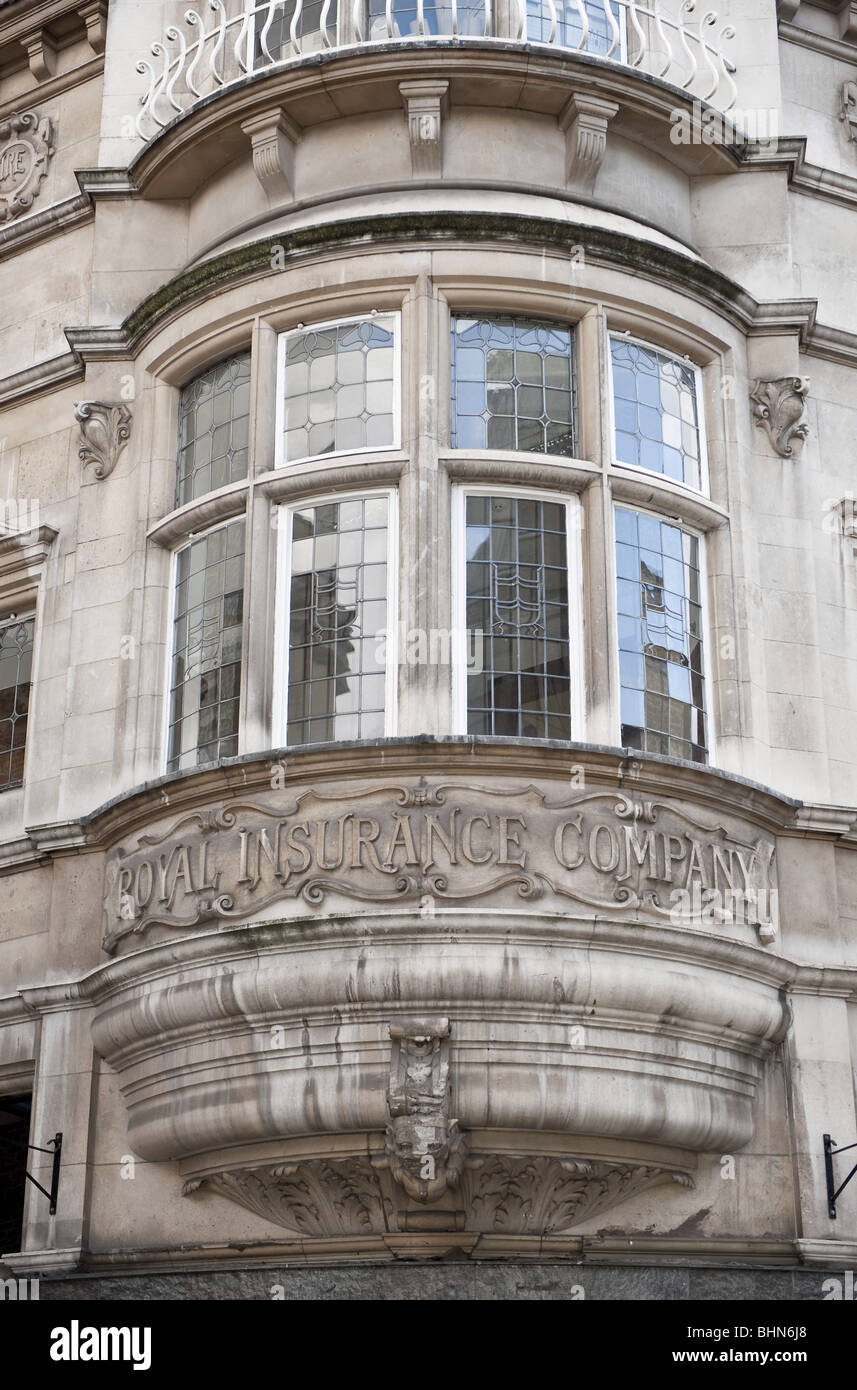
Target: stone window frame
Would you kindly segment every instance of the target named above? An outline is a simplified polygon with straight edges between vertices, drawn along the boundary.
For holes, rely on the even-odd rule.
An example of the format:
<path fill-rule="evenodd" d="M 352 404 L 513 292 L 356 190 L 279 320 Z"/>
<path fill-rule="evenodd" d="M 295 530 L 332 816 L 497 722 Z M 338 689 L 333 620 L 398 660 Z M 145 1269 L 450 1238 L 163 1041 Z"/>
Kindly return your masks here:
<path fill-rule="evenodd" d="M 41 594 L 43 579 L 57 531 L 45 524 L 29 532 L 19 533 L 0 532 L 0 624 L 32 617 L 34 621 L 33 656 L 30 685 L 31 689 L 28 713 L 28 732 L 22 781 L 0 791 L 0 836 L 16 834 L 23 830 L 23 816 L 28 774 L 34 742 L 31 731 L 38 728 L 36 719 L 39 683 L 40 633 L 44 617 Z"/>
<path fill-rule="evenodd" d="M 0 633 L 6 628 L 33 621 L 33 629 L 30 678 L 27 683 L 30 692 L 27 711 L 27 734 L 24 745 L 24 756 L 20 780 L 3 782 L 3 764 L 6 758 L 6 753 L 0 753 L 0 796 L 21 790 L 25 784 L 28 752 L 32 746 L 32 739 L 30 735 L 30 703 L 35 690 L 34 674 L 37 626 L 36 604 L 32 600 L 29 604 L 25 604 L 24 611 L 15 611 L 0 617 Z M 16 692 L 21 687 L 17 682 L 14 688 Z"/>
<path fill-rule="evenodd" d="M 609 420 L 608 453 L 613 468 L 631 471 L 635 474 L 664 480 L 708 501 L 711 497 L 711 487 L 703 375 L 703 368 L 686 354 L 682 355 L 661 345 L 655 340 L 639 337 L 630 332 L 609 328 L 606 335 L 606 362 L 605 366 Z M 618 459 L 616 447 L 615 397 L 611 341 L 614 337 L 660 356 L 669 358 L 693 372 L 695 383 L 695 397 L 700 453 L 700 487 L 675 479 L 664 473 Z"/>
<path fill-rule="evenodd" d="M 619 646 L 618 629 L 618 579 L 616 559 L 615 509 L 619 508 L 654 518 L 659 522 L 674 526 L 696 538 L 699 546 L 699 570 L 705 704 L 704 708 L 706 731 L 706 759 L 701 762 L 686 759 L 692 767 L 717 768 L 718 729 L 715 714 L 714 685 L 717 677 L 715 657 L 715 638 L 711 594 L 707 531 L 698 525 L 656 508 L 625 499 L 614 494 L 611 499 L 609 534 L 611 572 L 613 577 L 610 592 L 613 619 L 615 624 L 613 633 L 614 651 L 618 669 Z M 618 741 L 621 747 L 621 682 L 616 679 L 612 718 Z M 673 755 L 653 754 L 649 756 L 665 757 Z M 632 756 L 642 751 L 631 749 Z"/>
<path fill-rule="evenodd" d="M 387 542 L 387 628 L 385 686 L 385 721 L 384 738 L 395 737 L 398 729 L 399 615 L 399 573 L 401 532 L 398 488 L 370 484 L 364 488 L 354 487 L 341 491 L 325 491 L 284 500 L 276 506 L 276 587 L 274 611 L 273 668 L 271 675 L 271 708 L 270 747 L 297 750 L 309 745 L 289 745 L 287 741 L 289 676 L 289 643 L 292 517 L 296 511 L 327 504 L 384 496 L 388 503 Z"/>
<path fill-rule="evenodd" d="M 452 634 L 462 634 L 457 641 L 453 640 L 451 734 L 466 737 L 468 714 L 466 652 L 466 499 L 470 496 L 500 496 L 554 503 L 564 506 L 566 514 L 566 553 L 569 623 L 569 652 L 571 731 L 569 743 L 586 742 L 587 673 L 585 657 L 583 561 L 581 543 L 582 508 L 579 495 L 525 483 L 520 484 L 455 483 L 452 493 L 451 537 L 452 549 Z"/>

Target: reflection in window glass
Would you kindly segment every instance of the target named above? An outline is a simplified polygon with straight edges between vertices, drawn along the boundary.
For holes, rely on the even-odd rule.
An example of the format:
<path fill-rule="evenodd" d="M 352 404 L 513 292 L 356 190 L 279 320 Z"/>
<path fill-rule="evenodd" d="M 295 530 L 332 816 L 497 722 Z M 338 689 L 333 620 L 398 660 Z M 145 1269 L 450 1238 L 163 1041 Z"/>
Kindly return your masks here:
<path fill-rule="evenodd" d="M 451 4 L 437 3 L 433 0 L 424 0 L 422 30 L 420 26 L 416 0 L 392 0 L 390 8 L 390 27 L 387 18 L 387 0 L 369 0 L 369 38 L 374 41 L 382 41 L 387 38 L 404 38 L 426 36 L 453 36 L 453 16 Z M 486 15 L 485 4 L 475 0 L 459 0 L 456 9 L 457 35 L 482 37 L 485 33 Z"/>
<path fill-rule="evenodd" d="M 242 354 L 225 361 L 203 373 L 182 391 L 179 416 L 179 449 L 176 506 L 181 505 L 206 493 L 246 477 L 248 469 L 250 354 Z"/>
<path fill-rule="evenodd" d="M 24 763 L 34 638 L 34 617 L 0 625 L 0 791 L 20 785 L 23 780 Z"/>
<path fill-rule="evenodd" d="M 489 320 L 457 318 L 452 322 L 452 447 L 544 452 L 566 456 L 574 456 L 574 379 L 572 355 L 572 331 L 568 326 L 507 318 Z"/>
<path fill-rule="evenodd" d="M 570 736 L 570 677 L 566 507 L 558 503 L 503 497 L 468 496 L 466 500 L 466 618 L 469 651 L 482 651 L 482 671 L 467 675 L 468 733 L 568 740 Z"/>
<path fill-rule="evenodd" d="M 319 505 L 294 512 L 292 526 L 287 743 L 298 744 L 384 737 L 386 662 L 384 637 L 387 627 L 387 540 L 389 503 L 387 497 L 371 497 Z"/>
<path fill-rule="evenodd" d="M 688 364 L 621 338 L 611 338 L 611 347 L 615 426 L 616 461 L 641 466 L 701 491 L 702 485 L 701 449 L 695 372 Z"/>
<path fill-rule="evenodd" d="M 380 317 L 288 334 L 286 341 L 284 395 L 284 455 L 286 463 L 329 453 L 393 447 L 395 441 L 395 323 L 393 317 Z"/>
<path fill-rule="evenodd" d="M 616 508 L 616 535 L 622 746 L 705 763 L 707 754 L 699 538 L 656 518 Z"/>
<path fill-rule="evenodd" d="M 589 54 L 607 55 L 613 41 L 613 32 L 608 22 L 603 3 L 585 0 L 584 7 L 588 22 L 588 30 L 585 43 L 581 44 L 583 29 L 579 7 L 575 0 L 555 0 L 556 26 L 553 43 L 560 46 L 580 50 Z M 527 39 L 532 42 L 549 42 L 554 20 L 547 0 L 527 0 Z M 618 7 L 614 11 L 621 34 L 621 11 Z M 618 40 L 612 57 L 620 58 L 620 48 Z"/>
<path fill-rule="evenodd" d="M 324 46 L 321 18 L 327 0 L 303 0 L 298 14 L 295 32 L 299 47 L 293 44 L 291 34 L 297 0 L 285 0 L 270 7 L 264 5 L 255 13 L 255 67 L 266 66 L 270 60 L 280 61 L 321 50 Z M 331 44 L 336 42 L 338 6 L 336 0 L 330 0 L 325 21 Z"/>
<path fill-rule="evenodd" d="M 181 550 L 177 555 L 176 593 L 171 690 L 168 771 L 182 770 L 237 754 L 242 638 L 245 523 L 243 518 L 213 530 Z"/>

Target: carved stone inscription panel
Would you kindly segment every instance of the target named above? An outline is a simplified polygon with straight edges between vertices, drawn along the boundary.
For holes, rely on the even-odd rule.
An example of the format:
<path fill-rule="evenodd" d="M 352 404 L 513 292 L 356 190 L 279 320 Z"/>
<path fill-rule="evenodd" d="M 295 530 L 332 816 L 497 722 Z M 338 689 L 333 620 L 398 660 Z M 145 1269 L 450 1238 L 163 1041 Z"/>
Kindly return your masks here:
<path fill-rule="evenodd" d="M 582 915 L 597 914 L 730 931 L 738 923 L 756 928 L 763 943 L 773 941 L 776 928 L 773 838 L 732 816 L 727 824 L 686 804 L 591 788 L 562 796 L 533 787 L 421 781 L 418 785 L 380 784 L 343 790 L 342 785 L 272 793 L 189 812 L 109 852 L 105 899 L 105 948 L 111 952 L 125 938 L 156 925 L 182 931 L 224 922 L 250 920 L 275 904 L 292 904 L 305 916 L 309 907 L 341 911 L 343 899 L 392 908 L 409 904 L 424 914 L 449 906 L 538 904 L 538 910 Z"/>

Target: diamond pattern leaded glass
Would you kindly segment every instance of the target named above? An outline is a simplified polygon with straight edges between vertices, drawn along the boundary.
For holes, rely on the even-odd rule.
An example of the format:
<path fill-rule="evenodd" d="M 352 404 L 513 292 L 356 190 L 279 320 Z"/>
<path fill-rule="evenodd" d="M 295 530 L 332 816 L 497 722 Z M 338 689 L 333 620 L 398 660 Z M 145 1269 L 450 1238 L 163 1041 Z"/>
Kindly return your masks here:
<path fill-rule="evenodd" d="M 707 761 L 707 751 L 699 538 L 656 518 L 624 509 L 615 509 L 622 739 L 622 746 L 699 762 Z"/>
<path fill-rule="evenodd" d="M 383 638 L 387 628 L 387 536 L 389 503 L 387 497 L 369 497 L 301 509 L 293 514 L 290 613 L 287 743 L 297 744 L 383 737 L 385 729 L 386 658 Z"/>
<path fill-rule="evenodd" d="M 457 318 L 452 325 L 452 443 L 454 448 L 486 448 L 574 456 L 574 379 L 571 329 L 563 325 L 508 318 L 483 319 Z"/>
<path fill-rule="evenodd" d="M 558 503 L 503 497 L 470 496 L 466 498 L 466 620 L 470 650 L 481 640 L 484 669 L 467 677 L 468 733 L 568 740 L 570 736 L 570 675 L 566 508 Z"/>
<path fill-rule="evenodd" d="M 588 0 L 583 0 L 588 23 L 586 42 L 581 46 L 583 29 L 577 0 L 555 0 L 556 27 L 553 41 L 556 45 L 576 50 L 580 48 L 587 54 L 606 55 L 613 41 L 613 32 L 608 23 L 603 4 Z M 527 0 L 527 37 L 530 42 L 549 42 L 553 23 L 551 8 L 546 0 Z M 621 7 L 617 7 L 616 15 L 621 37 L 623 19 Z M 622 54 L 618 40 L 612 56 L 618 60 Z"/>
<path fill-rule="evenodd" d="M 286 339 L 284 398 L 284 454 L 286 463 L 329 453 L 393 447 L 395 441 L 395 319 L 382 317 L 292 333 Z"/>
<path fill-rule="evenodd" d="M 699 490 L 702 486 L 701 446 L 695 372 L 685 363 L 622 338 L 611 338 L 611 349 L 615 423 L 616 461 L 643 467 Z"/>
<path fill-rule="evenodd" d="M 34 617 L 11 622 L 0 626 L 0 791 L 22 784 L 23 776 L 34 637 Z"/>
<path fill-rule="evenodd" d="M 207 533 L 178 552 L 171 691 L 168 771 L 182 770 L 238 754 L 238 723 L 241 669 L 245 524 L 243 517 Z"/>
<path fill-rule="evenodd" d="M 248 456 L 250 354 L 242 354 L 224 361 L 200 375 L 182 391 L 179 418 L 179 448 L 176 505 L 180 505 L 247 476 Z"/>

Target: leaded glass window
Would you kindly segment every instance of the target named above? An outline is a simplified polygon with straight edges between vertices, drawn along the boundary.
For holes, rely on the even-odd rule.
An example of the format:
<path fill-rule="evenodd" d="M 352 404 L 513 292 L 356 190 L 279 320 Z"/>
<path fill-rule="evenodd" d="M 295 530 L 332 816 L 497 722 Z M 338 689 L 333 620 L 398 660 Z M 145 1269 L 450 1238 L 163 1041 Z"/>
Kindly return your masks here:
<path fill-rule="evenodd" d="M 180 505 L 247 476 L 248 466 L 250 355 L 246 353 L 227 359 L 203 373 L 182 390 L 179 417 L 179 448 L 176 505 Z"/>
<path fill-rule="evenodd" d="M 290 745 L 384 737 L 385 730 L 386 690 L 386 635 L 388 624 L 388 539 L 390 500 L 384 495 L 321 504 L 295 510 L 292 521 L 289 625 L 287 740 Z"/>
<path fill-rule="evenodd" d="M 551 42 L 551 32 L 554 28 L 553 44 L 591 54 L 606 55 L 614 41 L 614 33 L 608 22 L 603 3 L 599 0 L 583 0 L 588 24 L 586 39 L 582 44 L 583 28 L 577 0 L 554 0 L 553 15 L 547 0 L 527 0 L 527 39 L 532 42 Z M 617 60 L 624 59 L 623 40 L 624 16 L 620 5 L 613 11 L 620 34 L 612 56 Z"/>
<path fill-rule="evenodd" d="M 574 456 L 574 377 L 571 328 L 560 324 L 509 318 L 456 318 L 452 326 L 452 447 L 528 451 Z"/>
<path fill-rule="evenodd" d="M 23 777 L 34 638 L 34 617 L 29 617 L 0 625 L 0 791 L 21 785 Z"/>
<path fill-rule="evenodd" d="M 238 754 L 238 725 L 241 676 L 245 523 L 243 517 L 212 530 L 178 551 L 177 558 L 170 706 L 168 771 L 182 770 Z"/>
<path fill-rule="evenodd" d="M 285 335 L 282 425 L 284 463 L 320 455 L 395 447 L 398 443 L 398 370 L 395 316 L 389 315 L 301 330 Z"/>
<path fill-rule="evenodd" d="M 656 472 L 698 490 L 703 488 L 702 446 L 696 372 L 689 364 L 624 338 L 614 337 L 611 341 L 616 460 Z"/>
<path fill-rule="evenodd" d="M 456 19 L 454 28 L 452 6 L 432 0 L 424 0 L 422 8 L 422 30 L 416 0 L 392 0 L 388 27 L 387 0 L 369 0 L 370 40 L 379 41 L 389 38 L 408 38 L 426 36 L 469 36 L 482 37 L 486 32 L 486 6 L 478 0 L 460 0 L 456 7 Z"/>
<path fill-rule="evenodd" d="M 466 618 L 469 650 L 482 652 L 482 670 L 467 675 L 467 733 L 567 740 L 571 737 L 569 618 L 566 507 L 561 503 L 503 496 L 470 495 L 465 498 Z"/>
<path fill-rule="evenodd" d="M 699 762 L 707 761 L 705 674 L 699 538 L 676 526 L 644 514 L 620 508 L 615 510 L 622 746 Z"/>
<path fill-rule="evenodd" d="M 256 66 L 266 66 L 270 60 L 280 61 L 317 51 L 325 47 L 322 25 L 322 14 L 326 7 L 325 24 L 331 45 L 336 43 L 338 6 L 335 0 L 302 0 L 295 24 L 296 0 L 287 0 L 271 6 L 260 0 L 254 16 Z M 292 40 L 292 24 L 299 47 L 294 46 Z"/>

